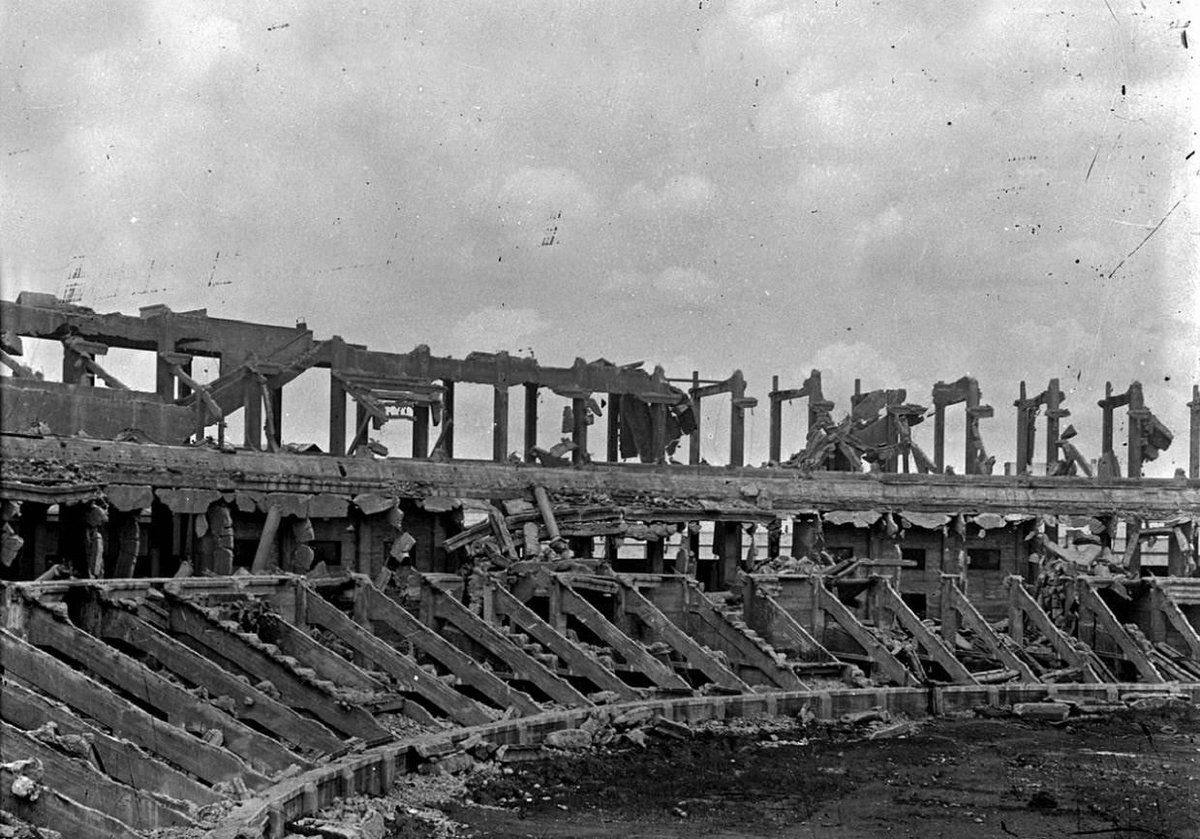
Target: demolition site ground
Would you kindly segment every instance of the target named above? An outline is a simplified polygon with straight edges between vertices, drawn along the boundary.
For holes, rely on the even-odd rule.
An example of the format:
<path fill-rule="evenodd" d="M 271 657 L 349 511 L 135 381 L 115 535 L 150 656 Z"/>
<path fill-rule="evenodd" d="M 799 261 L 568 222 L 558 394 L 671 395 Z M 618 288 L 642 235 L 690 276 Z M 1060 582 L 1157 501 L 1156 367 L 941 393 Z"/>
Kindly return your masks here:
<path fill-rule="evenodd" d="M 881 723 L 804 724 L 794 717 L 701 726 L 688 740 L 649 738 L 644 748 L 628 745 L 523 764 L 471 778 L 466 801 L 441 806 L 461 836 L 518 837 L 618 837 L 749 836 L 850 837 L 901 836 L 942 837 L 1200 837 L 1200 712 L 1193 705 L 1156 710 L 1077 716 L 1058 723 L 1008 718 L 993 709 L 931 721 L 897 738 L 868 739 Z M 423 835 L 412 823 L 395 835 Z"/>

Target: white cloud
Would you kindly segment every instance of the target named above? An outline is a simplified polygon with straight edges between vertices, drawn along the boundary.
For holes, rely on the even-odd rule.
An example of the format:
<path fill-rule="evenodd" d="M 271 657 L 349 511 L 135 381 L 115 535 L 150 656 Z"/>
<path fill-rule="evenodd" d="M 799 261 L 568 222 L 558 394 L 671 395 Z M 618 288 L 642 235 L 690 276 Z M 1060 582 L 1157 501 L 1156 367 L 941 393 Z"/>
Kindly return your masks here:
<path fill-rule="evenodd" d="M 451 345 L 449 351 L 456 354 L 464 354 L 471 351 L 508 351 L 514 353 L 527 345 L 531 338 L 542 331 L 549 325 L 534 308 L 509 308 L 501 306 L 492 306 L 477 310 L 466 316 L 455 325 L 450 334 Z M 435 347 L 438 352 L 443 351 Z"/>
<path fill-rule="evenodd" d="M 508 176 L 497 191 L 494 210 L 490 207 L 482 208 L 488 212 L 495 212 L 497 221 L 503 226 L 509 239 L 518 243 L 530 242 L 530 237 L 539 238 L 553 218 L 561 227 L 592 219 L 596 214 L 598 202 L 587 183 L 573 170 L 557 167 L 524 167 L 518 169 Z"/>
<path fill-rule="evenodd" d="M 607 285 L 610 290 L 634 293 L 651 289 L 671 295 L 693 293 L 706 290 L 713 286 L 713 282 L 705 272 L 693 268 L 677 266 L 671 266 L 656 272 L 644 272 L 633 270 L 615 270 L 609 273 Z"/>
<path fill-rule="evenodd" d="M 712 206 L 717 194 L 716 189 L 710 180 L 702 176 L 691 174 L 672 177 L 656 190 L 641 181 L 625 192 L 625 203 L 628 208 L 641 215 L 662 214 L 676 214 L 701 215 Z"/>
<path fill-rule="evenodd" d="M 672 294 L 688 294 L 710 287 L 711 281 L 705 272 L 690 268 L 672 266 L 658 273 L 653 280 L 654 287 L 660 291 Z"/>
<path fill-rule="evenodd" d="M 784 383 L 785 387 L 798 386 L 813 368 L 821 371 L 823 388 L 826 398 L 836 402 L 835 415 L 840 416 L 849 410 L 849 394 L 853 393 L 854 378 L 861 378 L 863 391 L 908 387 L 909 401 L 928 402 L 928 393 L 918 391 L 909 382 L 914 377 L 901 371 L 890 354 L 865 341 L 839 341 L 823 345 L 807 362 L 794 366 L 797 381 L 793 384 Z"/>

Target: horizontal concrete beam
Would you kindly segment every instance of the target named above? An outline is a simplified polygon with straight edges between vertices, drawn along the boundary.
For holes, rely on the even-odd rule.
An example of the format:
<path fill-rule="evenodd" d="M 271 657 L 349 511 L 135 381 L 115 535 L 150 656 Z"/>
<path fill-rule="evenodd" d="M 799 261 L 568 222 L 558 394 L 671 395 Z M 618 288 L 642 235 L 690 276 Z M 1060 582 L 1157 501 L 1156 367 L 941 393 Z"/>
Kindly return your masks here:
<path fill-rule="evenodd" d="M 1200 480 L 1055 478 L 802 472 L 777 468 L 595 464 L 572 468 L 554 468 L 475 461 L 440 462 L 399 459 L 342 458 L 333 456 L 254 452 L 227 454 L 210 450 L 66 438 L 38 438 L 0 434 L 0 451 L 10 479 L 20 480 L 23 460 L 57 458 L 84 466 L 103 483 L 144 485 L 149 481 L 157 487 L 196 487 L 351 495 L 370 492 L 386 495 L 394 491 L 416 498 L 432 494 L 483 499 L 526 497 L 534 484 L 555 491 L 601 492 L 620 500 L 646 494 L 686 500 L 696 506 L 698 518 L 712 517 L 704 502 L 761 516 L 764 511 L 786 512 L 810 509 L 833 509 L 947 512 L 1008 512 L 1103 515 L 1124 513 L 1159 519 L 1192 514 L 1200 507 Z"/>

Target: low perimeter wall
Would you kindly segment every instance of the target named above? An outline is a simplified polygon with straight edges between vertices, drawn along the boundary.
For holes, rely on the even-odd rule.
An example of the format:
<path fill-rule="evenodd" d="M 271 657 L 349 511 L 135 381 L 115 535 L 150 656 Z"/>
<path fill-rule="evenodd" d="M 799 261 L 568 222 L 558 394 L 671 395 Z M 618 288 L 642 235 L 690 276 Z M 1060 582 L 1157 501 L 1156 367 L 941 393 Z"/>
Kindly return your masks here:
<path fill-rule="evenodd" d="M 909 688 L 880 688 L 783 692 L 641 701 L 598 707 L 611 713 L 644 708 L 673 721 L 687 723 L 736 718 L 798 714 L 806 705 L 817 719 L 832 720 L 848 713 L 879 708 L 914 719 L 966 711 L 982 705 L 1000 706 L 1051 700 L 1090 702 L 1115 702 L 1139 695 L 1172 695 L 1200 704 L 1200 683 L 1159 685 L 1131 684 L 1027 684 Z M 373 748 L 287 779 L 235 808 L 210 836 L 220 839 L 278 839 L 285 835 L 287 822 L 311 814 L 341 798 L 353 795 L 384 795 L 392 788 L 398 775 L 413 771 L 429 756 L 443 752 L 476 735 L 499 745 L 537 745 L 550 732 L 579 726 L 597 707 L 549 712 L 529 717 L 429 734 Z"/>

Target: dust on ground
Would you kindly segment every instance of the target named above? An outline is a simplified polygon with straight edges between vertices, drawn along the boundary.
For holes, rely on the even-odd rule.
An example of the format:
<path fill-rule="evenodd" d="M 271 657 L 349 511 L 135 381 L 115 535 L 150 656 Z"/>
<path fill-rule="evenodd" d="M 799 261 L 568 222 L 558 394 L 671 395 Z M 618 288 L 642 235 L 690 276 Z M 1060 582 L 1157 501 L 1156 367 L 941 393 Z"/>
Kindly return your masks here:
<path fill-rule="evenodd" d="M 703 726 L 688 740 L 650 739 L 644 749 L 633 746 L 562 755 L 469 778 L 465 797 L 438 805 L 462 836 L 513 837 L 818 837 L 822 839 L 893 836 L 1047 839 L 1066 836 L 1200 838 L 1200 710 L 1184 703 L 1159 708 L 1070 718 L 1060 723 L 1026 720 L 986 712 L 927 722 L 913 733 L 891 739 L 868 740 L 862 724 L 819 725 L 789 718 Z"/>

